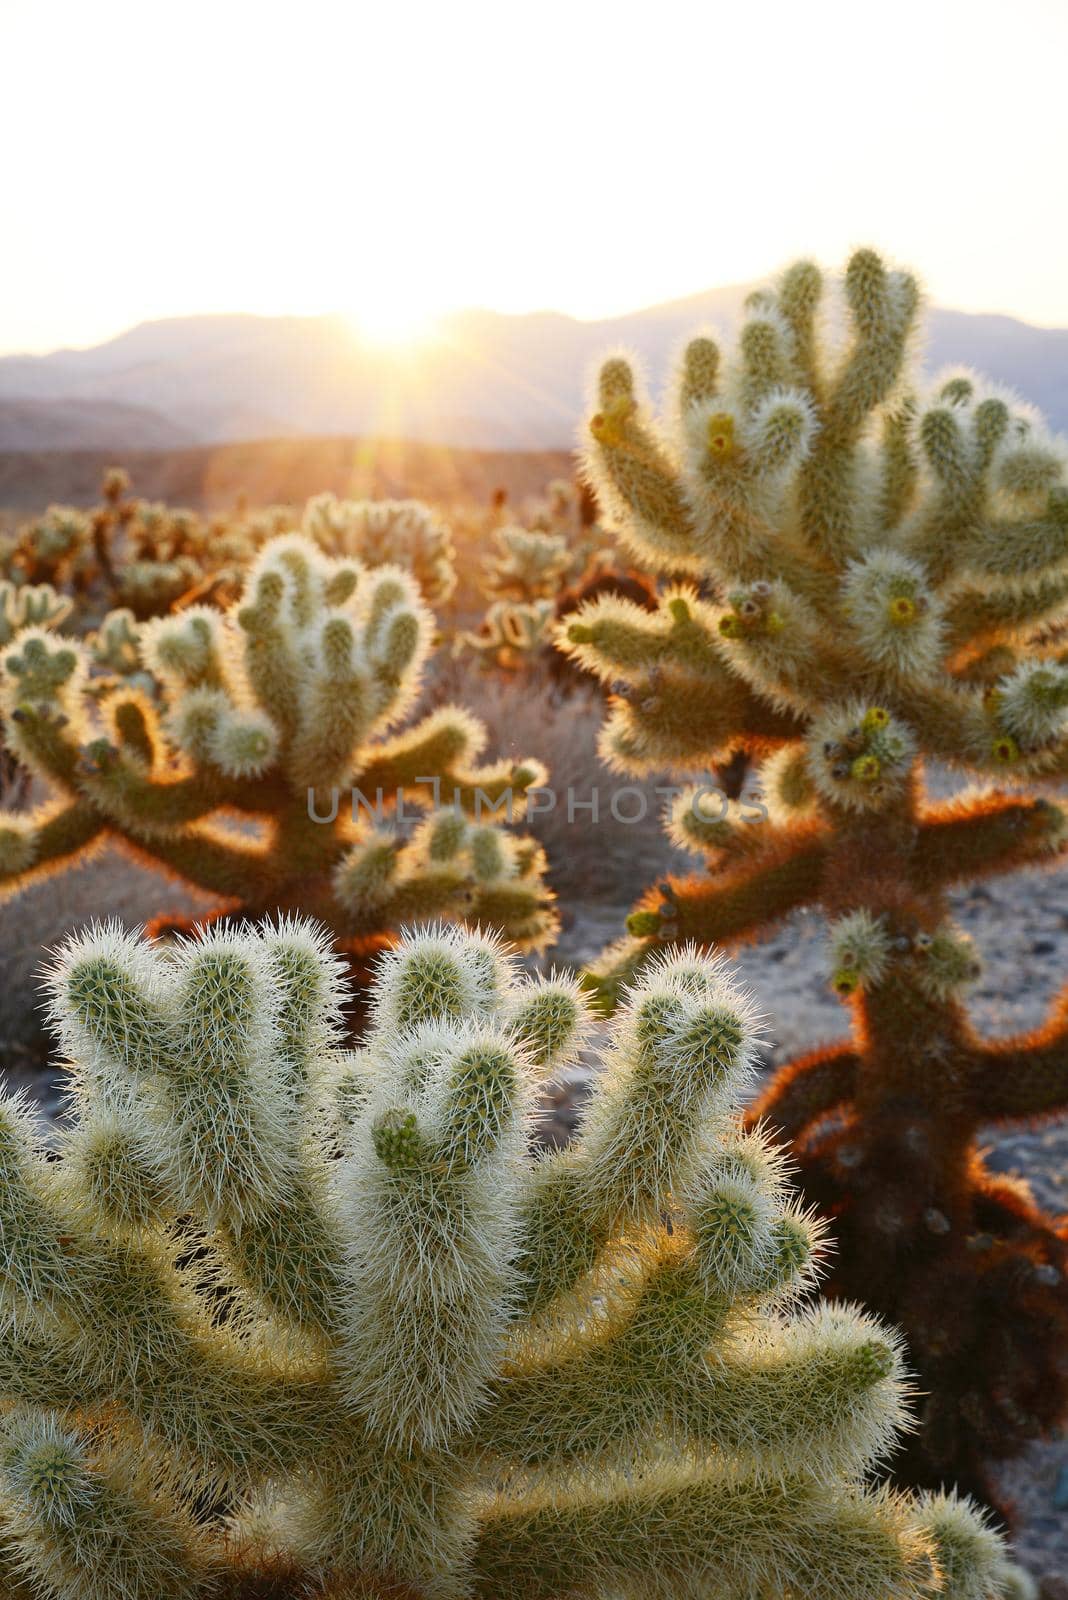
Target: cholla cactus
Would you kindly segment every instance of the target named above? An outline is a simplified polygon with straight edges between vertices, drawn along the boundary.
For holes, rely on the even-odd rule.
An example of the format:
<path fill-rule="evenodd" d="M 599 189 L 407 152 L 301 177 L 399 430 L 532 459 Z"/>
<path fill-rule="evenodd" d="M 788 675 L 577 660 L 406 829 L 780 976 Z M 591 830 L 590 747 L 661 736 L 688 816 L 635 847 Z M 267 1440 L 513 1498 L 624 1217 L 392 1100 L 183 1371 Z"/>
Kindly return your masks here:
<path fill-rule="evenodd" d="M 140 620 L 163 615 L 181 606 L 211 599 L 238 589 L 243 571 L 250 565 L 264 539 L 257 537 L 256 526 L 241 517 L 206 520 L 193 511 L 160 502 L 109 500 L 105 493 L 105 503 L 94 513 L 98 525 L 105 532 L 111 561 L 110 595 L 119 607 L 130 610 Z"/>
<path fill-rule="evenodd" d="M 121 608 L 110 611 L 103 619 L 99 628 L 88 639 L 92 665 L 115 677 L 130 677 L 142 670 L 140 647 L 140 633 L 135 616 L 129 609 Z"/>
<path fill-rule="evenodd" d="M 458 640 L 459 647 L 477 651 L 484 666 L 512 670 L 527 664 L 552 646 L 557 607 L 552 600 L 544 599 L 526 603 L 496 600 L 489 606 L 477 631 L 465 631 Z"/>
<path fill-rule="evenodd" d="M 140 620 L 167 614 L 202 578 L 202 569 L 192 556 L 185 555 L 171 560 L 132 560 L 117 566 L 114 595 L 121 608 L 128 609 Z"/>
<path fill-rule="evenodd" d="M 455 552 L 448 529 L 425 504 L 415 500 L 339 501 L 332 493 L 325 493 L 310 499 L 305 509 L 301 530 L 331 557 L 354 557 L 370 568 L 393 564 L 411 570 L 426 601 L 434 606 L 450 598 L 456 586 Z"/>
<path fill-rule="evenodd" d="M 508 526 L 496 530 L 493 537 L 497 549 L 484 559 L 482 585 L 487 595 L 527 603 L 540 598 L 552 598 L 565 583 L 573 565 L 573 557 L 564 536 L 517 526 Z"/>
<path fill-rule="evenodd" d="M 92 519 L 77 508 L 53 505 L 40 518 L 19 528 L 7 564 L 8 575 L 20 583 L 33 585 L 50 584 L 60 588 L 80 592 L 90 584 L 97 571 Z"/>
<path fill-rule="evenodd" d="M 724 601 L 713 604 L 683 582 L 667 588 L 655 617 L 609 598 L 579 612 L 564 628 L 564 649 L 619 689 L 602 736 L 605 757 L 625 772 L 705 770 L 732 750 L 758 757 L 769 821 L 689 788 L 680 793 L 670 816 L 675 842 L 707 858 L 708 876 L 660 884 L 630 919 L 630 938 L 605 955 L 592 980 L 608 996 L 665 943 L 751 939 L 799 906 L 820 905 L 836 925 L 835 985 L 853 1008 L 855 1037 L 782 1070 L 758 1108 L 797 1142 L 807 1189 L 834 1213 L 840 1246 L 831 1285 L 903 1324 L 927 1399 L 903 1471 L 920 1483 L 956 1479 L 989 1493 L 981 1465 L 1060 1415 L 1068 1395 L 1062 1352 L 1068 1325 L 1066 1242 L 1020 1192 L 986 1174 L 974 1143 L 980 1123 L 1060 1112 L 1068 1099 L 1066 1005 L 1035 1035 L 988 1045 L 974 1034 L 960 999 L 974 959 L 948 921 L 946 892 L 954 883 L 1058 860 L 1067 834 L 1064 807 L 1027 789 L 1068 771 L 1068 667 L 1042 633 L 1068 602 L 1068 501 L 1063 454 L 1030 410 L 962 373 L 940 380 L 922 401 L 901 386 L 919 298 L 915 282 L 864 249 L 850 259 L 843 283 L 851 333 L 841 351 L 824 346 L 819 270 L 803 261 L 752 300 L 731 361 L 708 336 L 693 339 L 682 357 L 668 429 L 655 426 L 628 363 L 614 358 L 603 367 L 587 465 L 632 549 L 655 567 L 708 578 Z M 1018 787 L 978 789 L 935 804 L 923 792 L 923 762 L 931 757 Z"/>
<path fill-rule="evenodd" d="M 141 629 L 132 611 L 125 607 L 108 612 L 97 629 L 86 636 L 88 677 L 85 682 L 85 693 L 96 699 L 106 698 L 117 689 L 139 690 L 153 702 L 159 702 L 160 685 L 141 660 Z"/>
<path fill-rule="evenodd" d="M 0 580 L 0 648 L 10 643 L 17 633 L 29 625 L 45 629 L 58 627 L 70 614 L 72 603 L 68 597 L 59 595 L 50 584 L 20 586 L 6 580 Z M 21 768 L 4 741 L 2 720 L 0 720 L 0 799 L 22 801 L 28 788 L 28 774 Z"/>
<path fill-rule="evenodd" d="M 25 629 L 0 657 L 0 702 L 15 755 L 50 784 L 57 797 L 28 815 L 0 814 L 0 881 L 11 889 L 78 856 L 98 840 L 109 837 L 247 915 L 296 906 L 313 910 L 351 947 L 387 934 L 400 920 L 467 915 L 537 949 L 553 937 L 555 922 L 539 847 L 498 827 L 507 803 L 521 815 L 526 790 L 545 777 L 534 762 L 478 765 L 484 731 L 465 711 L 451 705 L 396 733 L 417 692 L 434 625 L 408 574 L 388 567 L 368 573 L 353 561 L 332 562 L 296 535 L 270 541 L 249 573 L 243 600 L 227 613 L 197 606 L 140 630 L 141 659 L 158 680 L 160 705 L 135 688 L 115 686 L 94 717 L 86 647 Z M 418 825 L 408 836 L 395 823 L 398 803 Z"/>
<path fill-rule="evenodd" d="M 324 937 L 306 923 L 283 921 L 252 934 L 225 931 L 162 952 L 113 928 L 92 931 L 62 949 L 49 978 L 52 1015 L 77 1070 L 73 1122 L 51 1162 L 35 1146 L 33 1121 L 17 1099 L 0 1100 L 5 1315 L 0 1330 L 0 1559 L 37 1600 L 224 1600 L 247 1596 L 545 1600 L 561 1595 L 809 1597 L 813 1600 L 1002 1600 L 1015 1581 L 1000 1542 L 965 1503 L 941 1497 L 911 1502 L 869 1488 L 863 1474 L 891 1443 L 902 1419 L 902 1372 L 897 1337 L 854 1309 L 790 1313 L 790 1296 L 811 1273 L 818 1228 L 787 1196 L 780 1159 L 760 1136 L 740 1133 L 733 1112 L 751 1069 L 751 1014 L 718 963 L 683 951 L 648 973 L 616 1021 L 581 1143 L 537 1162 L 527 1154 L 534 1085 L 572 1058 L 583 1036 L 582 1002 L 570 981 L 523 981 L 492 939 L 444 929 L 405 938 L 380 967 L 372 1032 L 356 1054 L 335 1049 L 342 988 Z"/>
<path fill-rule="evenodd" d="M 70 614 L 72 603 L 68 597 L 59 595 L 50 584 L 19 586 L 3 579 L 0 583 L 0 647 L 7 645 L 24 627 L 35 626 L 43 629 L 58 627 Z"/>

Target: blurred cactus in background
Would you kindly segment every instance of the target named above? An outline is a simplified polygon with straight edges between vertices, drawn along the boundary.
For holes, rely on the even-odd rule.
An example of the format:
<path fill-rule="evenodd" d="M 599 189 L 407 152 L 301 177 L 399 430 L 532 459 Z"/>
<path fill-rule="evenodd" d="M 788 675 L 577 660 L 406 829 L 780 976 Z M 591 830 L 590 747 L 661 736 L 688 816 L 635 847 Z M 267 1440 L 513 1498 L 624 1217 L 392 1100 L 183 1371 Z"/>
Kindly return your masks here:
<path fill-rule="evenodd" d="M 557 927 L 538 846 L 500 827 L 505 812 L 522 815 L 526 790 L 545 777 L 537 762 L 477 763 L 485 740 L 482 727 L 459 706 L 443 706 L 412 726 L 402 726 L 413 705 L 433 633 L 433 619 L 407 572 L 326 559 L 307 539 L 294 535 L 270 540 L 249 572 L 241 599 L 227 612 L 200 605 L 138 627 L 127 613 L 112 614 L 91 645 L 54 637 L 39 626 L 21 630 L 0 656 L 0 704 L 12 753 L 52 791 L 34 811 L 0 814 L 0 885 L 9 892 L 80 857 L 106 838 L 247 916 L 293 907 L 314 911 L 348 949 L 372 947 L 403 920 L 457 916 L 503 930 L 523 947 L 542 948 Z M 156 690 L 149 694 L 130 670 L 134 647 Z"/>
<path fill-rule="evenodd" d="M 496 600 L 488 608 L 478 630 L 462 632 L 457 642 L 460 648 L 476 651 L 483 666 L 511 670 L 530 663 L 552 645 L 557 611 L 552 600 L 542 599 L 529 602 Z"/>
<path fill-rule="evenodd" d="M 99 571 L 94 549 L 92 520 L 85 512 L 72 507 L 50 506 L 42 516 L 18 529 L 16 533 L 5 541 L 2 573 L 11 581 L 20 585 L 52 585 L 78 594 L 89 586 Z"/>
<path fill-rule="evenodd" d="M 777 1151 L 736 1121 L 754 1047 L 750 1011 L 717 962 L 683 950 L 650 967 L 612 1024 L 602 1074 L 578 1145 L 536 1161 L 527 1152 L 533 1088 L 574 1057 L 585 1032 L 582 999 L 569 980 L 523 981 L 495 941 L 449 929 L 407 937 L 380 965 L 371 1032 L 359 1052 L 336 1048 L 343 989 L 325 932 L 285 919 L 160 950 L 113 927 L 90 930 L 61 949 L 48 976 L 52 1020 L 76 1071 L 71 1122 L 49 1161 L 18 1098 L 0 1098 L 0 1244 L 6 1284 L 0 1355 L 0 1577 L 16 1600 L 338 1600 L 345 1595 L 410 1600 L 737 1596 L 753 1600 L 1003 1600 L 1029 1592 L 978 1513 L 952 1496 L 890 1496 L 865 1480 L 902 1425 L 903 1375 L 897 1337 L 854 1308 L 793 1312 L 790 1299 L 811 1276 L 820 1230 L 790 1198 Z"/>
<path fill-rule="evenodd" d="M 326 492 L 307 502 L 301 530 L 331 557 L 354 557 L 370 568 L 393 564 L 411 571 L 427 604 L 436 605 L 448 600 L 456 587 L 455 554 L 448 529 L 427 506 L 416 500 L 342 501 Z"/>
<path fill-rule="evenodd" d="M 57 593 L 50 584 L 17 586 L 8 580 L 0 580 L 0 647 L 5 646 L 25 627 L 55 628 L 69 616 L 72 606 L 70 599 Z"/>
<path fill-rule="evenodd" d="M 947 890 L 986 875 L 1057 862 L 1068 834 L 1064 807 L 1035 790 L 1068 773 L 1068 657 L 1056 629 L 1068 613 L 1068 499 L 1064 452 L 1032 410 L 966 372 L 944 375 L 922 396 L 910 388 L 909 361 L 920 298 L 915 280 L 861 249 L 844 271 L 845 339 L 835 342 L 820 270 L 803 260 L 751 299 L 731 358 L 706 334 L 692 339 L 680 359 L 667 423 L 656 424 L 630 363 L 617 357 L 602 366 L 586 466 L 630 553 L 654 569 L 707 581 L 669 584 L 654 616 L 612 596 L 583 607 L 561 626 L 561 648 L 614 689 L 601 752 L 619 772 L 693 777 L 740 750 L 756 761 L 769 820 L 759 824 L 709 789 L 681 788 L 670 812 L 673 841 L 707 860 L 706 875 L 658 884 L 629 919 L 629 937 L 604 955 L 589 979 L 608 1005 L 662 948 L 756 938 L 798 907 L 820 906 L 833 924 L 833 984 L 853 1012 L 853 1037 L 781 1069 L 755 1110 L 794 1143 L 806 1192 L 833 1220 L 838 1247 L 829 1288 L 858 1299 L 903 1326 L 920 1381 L 922 1428 L 898 1463 L 902 1479 L 919 1485 L 955 1481 L 992 1499 L 986 1465 L 1056 1422 L 1068 1401 L 1068 1238 L 1018 1187 L 987 1172 L 975 1141 L 983 1123 L 1061 1114 L 1068 1102 L 1068 999 L 1035 1034 L 991 1043 L 977 1037 L 961 1001 L 976 958 L 949 918 Z M 941 803 L 924 792 L 925 762 L 943 762 L 987 783 Z"/>
<path fill-rule="evenodd" d="M 128 609 L 141 621 L 199 601 L 228 604 L 239 590 L 241 574 L 267 539 L 291 526 L 292 517 L 283 507 L 269 507 L 258 512 L 206 517 L 192 510 L 131 497 L 128 473 L 113 467 L 104 475 L 98 504 L 86 511 L 56 505 L 0 542 L 0 572 L 17 587 L 50 583 L 68 600 L 78 622 L 95 621 L 107 606 Z"/>
<path fill-rule="evenodd" d="M 508 526 L 495 531 L 493 535 L 494 550 L 484 558 L 482 584 L 485 592 L 492 597 L 526 603 L 543 598 L 551 598 L 564 584 L 573 566 L 574 556 L 562 534 L 528 529 L 517 526 Z"/>

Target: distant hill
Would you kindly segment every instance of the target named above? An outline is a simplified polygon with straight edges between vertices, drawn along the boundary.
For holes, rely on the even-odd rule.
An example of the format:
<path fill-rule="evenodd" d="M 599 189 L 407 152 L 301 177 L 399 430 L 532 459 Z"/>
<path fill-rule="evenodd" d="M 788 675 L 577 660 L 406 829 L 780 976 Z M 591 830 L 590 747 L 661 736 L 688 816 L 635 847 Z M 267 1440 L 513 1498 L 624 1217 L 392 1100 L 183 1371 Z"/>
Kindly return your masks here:
<path fill-rule="evenodd" d="M 625 345 L 646 359 L 658 384 L 663 381 L 673 349 L 697 326 L 709 322 L 727 331 L 738 318 L 748 285 L 720 289 L 603 321 L 583 322 L 555 312 L 513 316 L 473 310 L 446 319 L 434 341 L 414 353 L 369 345 L 344 317 L 197 316 L 142 324 L 95 348 L 0 358 L 0 407 L 18 403 L 19 429 L 34 428 L 32 406 L 41 407 L 33 448 L 85 448 L 93 429 L 110 431 L 120 420 L 111 407 L 132 407 L 126 444 L 169 446 L 184 441 L 207 444 L 289 436 L 399 437 L 474 449 L 533 450 L 569 448 L 581 413 L 585 378 L 596 358 L 609 347 Z M 931 369 L 964 361 L 1018 390 L 1043 409 L 1056 429 L 1068 429 L 1068 329 L 1040 329 L 1009 317 L 966 313 L 935 307 L 927 317 L 926 365 Z M 12 423 L 0 443 L 14 449 L 25 435 Z M 147 439 L 144 429 L 175 429 L 177 437 Z"/>
<path fill-rule="evenodd" d="M 421 496 L 441 506 L 488 502 L 495 489 L 504 488 L 515 503 L 542 492 L 552 478 L 570 476 L 573 461 L 567 452 L 498 452 L 466 450 L 431 444 L 337 436 L 324 439 L 295 438 L 234 443 L 170 451 L 32 451 L 0 453 L 0 507 L 17 514 L 37 511 L 52 502 L 87 506 L 97 499 L 103 471 L 119 458 L 131 473 L 136 494 L 198 509 L 229 510 L 243 497 L 251 505 L 282 503 L 300 505 L 313 494 L 329 490 L 351 498 Z"/>
<path fill-rule="evenodd" d="M 0 452 L 80 449 L 116 451 L 131 449 L 171 448 L 194 442 L 190 432 L 169 418 L 146 408 L 114 401 L 74 399 L 0 398 Z"/>

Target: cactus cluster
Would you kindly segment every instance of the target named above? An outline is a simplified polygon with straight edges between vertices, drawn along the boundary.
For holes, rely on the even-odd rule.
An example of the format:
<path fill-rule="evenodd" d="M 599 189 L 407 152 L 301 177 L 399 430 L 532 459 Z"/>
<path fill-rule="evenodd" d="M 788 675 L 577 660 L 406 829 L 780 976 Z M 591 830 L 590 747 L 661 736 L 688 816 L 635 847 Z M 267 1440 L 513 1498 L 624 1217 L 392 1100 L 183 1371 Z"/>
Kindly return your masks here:
<path fill-rule="evenodd" d="M 0 572 L 17 587 L 51 584 L 77 609 L 79 620 L 96 619 L 107 605 L 128 609 L 143 620 L 201 600 L 233 598 L 241 570 L 249 565 L 266 539 L 284 530 L 291 520 L 284 508 L 269 507 L 259 512 L 205 517 L 191 510 L 131 497 L 129 476 L 122 469 L 112 468 L 104 475 L 98 504 L 86 510 L 51 505 L 43 516 L 20 527 L 12 537 L 0 541 Z"/>
<path fill-rule="evenodd" d="M 751 299 L 732 354 L 701 334 L 683 350 L 665 423 L 655 421 L 630 363 L 606 361 L 589 430 L 587 469 L 630 551 L 654 570 L 693 578 L 664 586 L 655 616 L 609 596 L 564 623 L 561 647 L 615 689 L 601 750 L 618 771 L 692 776 L 738 750 L 756 762 L 769 820 L 759 827 L 692 782 L 674 801 L 668 826 L 676 843 L 706 859 L 707 873 L 654 887 L 629 920 L 629 937 L 604 955 L 590 977 L 607 1002 L 665 945 L 752 939 L 799 907 L 820 906 L 833 925 L 834 985 L 852 1011 L 852 1037 L 780 1070 L 756 1110 L 794 1141 L 806 1190 L 833 1218 L 839 1245 L 830 1290 L 862 1301 L 902 1326 L 926 1397 L 901 1473 L 916 1484 L 954 1480 L 990 1496 L 983 1464 L 1051 1425 L 1068 1402 L 1068 1240 L 1023 1192 L 986 1171 L 975 1140 L 982 1123 L 1059 1114 L 1068 1102 L 1068 1009 L 1063 1001 L 1035 1034 L 991 1043 L 976 1036 L 961 999 L 975 959 L 949 918 L 947 890 L 979 877 L 1058 861 L 1068 834 L 1064 807 L 1038 790 L 1068 772 L 1068 662 L 1057 629 L 1068 603 L 1068 498 L 1064 451 L 1031 409 L 967 372 L 945 374 L 921 393 L 910 378 L 910 357 L 920 300 L 915 280 L 864 249 L 850 258 L 841 283 L 845 317 L 829 318 L 821 271 L 804 260 Z M 967 773 L 975 786 L 941 803 L 925 792 L 924 764 L 933 760 Z"/>
<path fill-rule="evenodd" d="M 792 1310 L 791 1299 L 811 1275 L 820 1230 L 789 1196 L 777 1151 L 736 1121 L 754 1047 L 751 1013 L 718 962 L 681 950 L 648 970 L 612 1025 L 600 1081 L 578 1145 L 536 1161 L 527 1153 L 534 1086 L 575 1056 L 586 1020 L 572 981 L 524 979 L 493 939 L 443 927 L 407 938 L 381 960 L 371 1032 L 355 1053 L 336 1046 L 343 987 L 323 929 L 288 919 L 159 949 L 112 926 L 83 933 L 59 951 L 48 977 L 51 1017 L 75 1069 L 70 1120 L 49 1160 L 19 1099 L 0 1098 L 0 1245 L 6 1286 L 0 1334 L 0 1576 L 17 1600 L 342 1600 L 556 1600 L 556 1596 L 842 1600 L 1003 1600 L 1029 1592 L 979 1513 L 953 1496 L 900 1497 L 872 1487 L 865 1475 L 900 1429 L 904 1386 L 898 1337 L 855 1309 Z"/>
<path fill-rule="evenodd" d="M 269 507 L 253 515 L 237 512 L 230 516 L 204 517 L 194 511 L 157 502 L 130 499 L 113 490 L 109 500 L 106 484 L 103 504 L 93 516 L 103 530 L 108 555 L 109 598 L 116 607 L 129 610 L 141 621 L 201 602 L 224 604 L 238 593 L 242 575 L 264 543 L 290 526 L 291 518 L 284 507 Z"/>
<path fill-rule="evenodd" d="M 493 537 L 495 547 L 483 560 L 482 586 L 491 598 L 525 603 L 554 596 L 565 583 L 573 568 L 574 556 L 563 534 L 509 524 L 495 531 Z"/>
<path fill-rule="evenodd" d="M 401 921 L 460 915 L 503 930 L 525 947 L 542 947 L 556 929 L 540 848 L 500 826 L 507 808 L 521 816 L 526 790 L 545 776 L 535 762 L 478 764 L 484 731 L 461 707 L 443 707 L 413 724 L 403 722 L 413 705 L 434 624 L 409 574 L 395 568 L 364 569 L 356 560 L 331 561 L 300 535 L 270 540 L 247 574 L 243 594 L 228 612 L 198 605 L 136 628 L 132 618 L 113 615 L 93 646 L 53 636 L 40 627 L 24 628 L 0 655 L 0 704 L 13 754 L 48 784 L 53 796 L 28 814 L 0 813 L 0 888 L 14 889 L 107 838 L 213 896 L 227 910 L 253 916 L 280 909 L 308 909 L 328 924 L 340 943 L 357 950 L 389 934 Z M 104 695 L 92 673 L 94 653 L 123 667 Z M 150 695 L 127 670 L 134 645 L 158 692 Z"/>
<path fill-rule="evenodd" d="M 455 552 L 448 527 L 425 505 L 417 500 L 343 501 L 326 492 L 307 501 L 301 530 L 331 557 L 354 557 L 367 566 L 397 565 L 411 571 L 427 604 L 438 605 L 451 598 L 456 586 Z"/>
<path fill-rule="evenodd" d="M 6 579 L 20 586 L 49 584 L 74 593 L 83 592 L 100 573 L 93 541 L 93 519 L 77 508 L 52 505 L 37 519 L 20 527 L 14 534 L 5 538 L 0 556 L 0 567 Z"/>

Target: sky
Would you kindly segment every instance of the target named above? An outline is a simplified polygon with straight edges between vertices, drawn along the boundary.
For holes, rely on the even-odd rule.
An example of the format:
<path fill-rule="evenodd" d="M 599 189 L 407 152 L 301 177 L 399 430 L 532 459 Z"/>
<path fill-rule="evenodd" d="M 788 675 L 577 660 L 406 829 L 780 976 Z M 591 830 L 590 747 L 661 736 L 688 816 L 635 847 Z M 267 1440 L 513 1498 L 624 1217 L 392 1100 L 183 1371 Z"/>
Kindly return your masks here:
<path fill-rule="evenodd" d="M 1068 325 L 1068 216 L 1063 187 L 1068 105 L 1063 86 L 1068 34 L 1067 0 L 848 0 L 537 1 L 189 0 L 0 0 L 0 134 L 5 224 L 0 242 L 0 352 L 93 344 L 145 319 L 202 312 L 342 313 L 383 341 L 417 338 L 445 311 L 476 305 L 509 312 L 555 309 L 591 319 L 766 275 L 800 253 L 834 266 L 858 243 L 872 243 L 920 272 L 933 299 L 966 309 L 1008 312 L 1035 323 Z"/>

